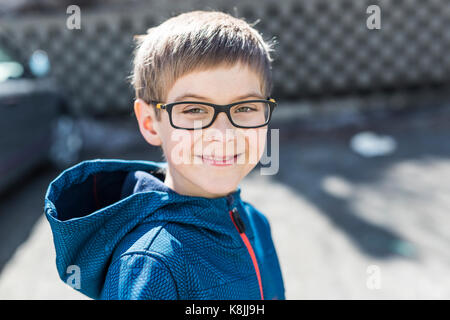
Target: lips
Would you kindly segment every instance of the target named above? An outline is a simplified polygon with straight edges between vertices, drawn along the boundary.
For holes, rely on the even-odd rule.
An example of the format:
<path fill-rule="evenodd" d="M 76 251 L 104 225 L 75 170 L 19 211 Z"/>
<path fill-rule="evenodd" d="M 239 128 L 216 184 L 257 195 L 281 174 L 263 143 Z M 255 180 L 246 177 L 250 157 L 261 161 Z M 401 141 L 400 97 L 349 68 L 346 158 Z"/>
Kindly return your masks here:
<path fill-rule="evenodd" d="M 197 156 L 202 159 L 203 163 L 204 163 L 216 166 L 222 166 L 231 165 L 235 163 L 237 159 L 242 153 L 230 156 L 217 157 L 219 156 L 205 156 L 207 155 Z"/>
<path fill-rule="evenodd" d="M 229 156 L 223 157 L 215 157 L 207 156 L 203 155 L 202 158 L 205 159 L 215 161 L 228 161 L 234 158 L 236 155 Z"/>

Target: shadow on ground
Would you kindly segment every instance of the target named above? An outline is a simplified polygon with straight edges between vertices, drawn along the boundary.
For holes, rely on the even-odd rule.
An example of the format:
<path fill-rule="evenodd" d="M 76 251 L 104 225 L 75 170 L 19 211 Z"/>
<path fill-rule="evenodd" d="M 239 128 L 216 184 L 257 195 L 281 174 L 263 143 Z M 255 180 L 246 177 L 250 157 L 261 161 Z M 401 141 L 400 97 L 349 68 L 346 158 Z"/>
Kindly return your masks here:
<path fill-rule="evenodd" d="M 372 184 L 382 180 L 386 169 L 404 161 L 432 158 L 450 158 L 450 108 L 444 107 L 431 110 L 418 109 L 409 113 L 385 118 L 380 121 L 373 119 L 363 126 L 347 127 L 326 132 L 306 131 L 291 127 L 280 130 L 280 166 L 278 174 L 274 175 L 273 179 L 289 187 L 318 208 L 335 227 L 340 229 L 362 253 L 377 259 L 386 259 L 398 256 L 408 257 L 409 253 L 401 250 L 413 239 L 405 239 L 395 231 L 387 227 L 372 223 L 359 215 L 351 205 L 348 199 L 334 195 L 324 188 L 323 182 L 329 177 L 342 177 L 353 185 Z M 351 137 L 361 131 L 369 131 L 394 137 L 397 143 L 397 150 L 392 154 L 378 157 L 366 158 L 352 151 L 349 144 Z"/>

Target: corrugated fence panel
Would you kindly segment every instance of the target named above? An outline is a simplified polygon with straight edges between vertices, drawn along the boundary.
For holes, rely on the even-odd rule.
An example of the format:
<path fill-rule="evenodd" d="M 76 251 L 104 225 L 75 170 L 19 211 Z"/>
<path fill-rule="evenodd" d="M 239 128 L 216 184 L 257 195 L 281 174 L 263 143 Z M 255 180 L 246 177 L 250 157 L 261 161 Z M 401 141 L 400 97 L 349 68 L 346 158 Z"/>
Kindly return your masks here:
<path fill-rule="evenodd" d="M 277 42 L 274 65 L 275 95 L 278 99 L 300 99 L 313 96 L 346 95 L 377 91 L 391 91 L 420 88 L 430 86 L 447 88 L 449 82 L 450 56 L 450 0 L 347 0 L 249 1 L 193 1 L 172 2 L 160 1 L 149 1 L 146 5 L 117 10 L 81 10 L 81 30 L 69 30 L 66 26 L 67 13 L 39 16 L 22 16 L 14 19 L 6 17 L 0 21 L 0 26 L 7 31 L 8 38 L 0 39 L 3 45 L 16 48 L 24 58 L 37 48 L 48 51 L 52 65 L 52 73 L 68 96 L 71 109 L 74 113 L 112 114 L 132 111 L 133 91 L 127 79 L 131 70 L 133 43 L 132 35 L 144 33 L 146 29 L 160 23 L 172 15 L 195 9 L 218 9 L 244 18 L 249 22 L 260 20 L 256 27 L 266 39 L 275 38 Z M 366 25 L 368 5 L 377 4 L 381 10 L 381 30 L 369 30 Z"/>

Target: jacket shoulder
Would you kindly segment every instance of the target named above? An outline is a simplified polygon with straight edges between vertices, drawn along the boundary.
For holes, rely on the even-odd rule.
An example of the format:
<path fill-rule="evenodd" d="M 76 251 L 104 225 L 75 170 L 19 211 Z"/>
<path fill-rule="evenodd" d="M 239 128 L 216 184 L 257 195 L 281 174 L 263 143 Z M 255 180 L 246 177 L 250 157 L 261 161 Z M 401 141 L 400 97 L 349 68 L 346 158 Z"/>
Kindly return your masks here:
<path fill-rule="evenodd" d="M 167 260 L 178 259 L 183 252 L 182 242 L 177 238 L 179 238 L 171 223 L 168 222 L 156 221 L 142 224 L 137 227 L 123 238 L 115 250 L 112 260 L 113 261 L 121 257 L 121 256 L 136 253 L 149 253 L 149 252 L 160 255 L 163 260 Z"/>
<path fill-rule="evenodd" d="M 259 246 L 263 249 L 266 255 L 269 255 L 275 253 L 275 248 L 273 242 L 271 229 L 269 221 L 267 217 L 260 211 L 250 204 L 244 201 L 244 206 L 254 233 L 255 240 Z"/>
<path fill-rule="evenodd" d="M 172 223 L 158 221 L 141 224 L 124 237 L 115 249 L 111 262 L 108 269 L 102 293 L 102 299 L 179 299 L 181 293 L 178 280 L 183 278 L 183 274 L 185 270 L 185 259 L 182 245 L 173 229 Z"/>
<path fill-rule="evenodd" d="M 247 202 L 243 201 L 243 205 L 248 215 L 250 220 L 254 223 L 256 228 L 262 228 L 271 233 L 270 228 L 270 224 L 268 218 L 260 211 L 254 207 L 254 206 Z"/>
<path fill-rule="evenodd" d="M 179 299 L 179 295 L 176 283 L 172 273 L 163 260 L 157 255 L 146 252 L 132 252 L 121 255 L 120 258 L 113 262 L 110 266 L 107 273 L 101 295 L 101 299 L 109 299 L 144 300 L 166 300 Z"/>

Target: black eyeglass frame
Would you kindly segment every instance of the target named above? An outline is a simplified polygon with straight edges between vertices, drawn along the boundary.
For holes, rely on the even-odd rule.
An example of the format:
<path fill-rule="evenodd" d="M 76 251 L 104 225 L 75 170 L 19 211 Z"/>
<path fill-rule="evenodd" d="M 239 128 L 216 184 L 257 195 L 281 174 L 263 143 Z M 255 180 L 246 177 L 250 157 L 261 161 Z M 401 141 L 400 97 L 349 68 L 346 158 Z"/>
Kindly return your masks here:
<path fill-rule="evenodd" d="M 192 101 L 182 101 L 165 104 L 163 104 L 159 101 L 151 100 L 148 102 L 155 105 L 157 109 L 162 109 L 167 111 L 169 115 L 169 120 L 172 127 L 177 129 L 192 130 L 205 129 L 209 127 L 213 124 L 217 117 L 220 112 L 225 112 L 229 120 L 235 127 L 240 128 L 248 129 L 253 128 L 257 128 L 265 126 L 270 122 L 272 115 L 273 111 L 277 105 L 276 101 L 272 98 L 268 97 L 267 100 L 261 99 L 247 100 L 235 102 L 227 105 L 220 105 L 206 102 Z M 205 105 L 209 106 L 214 108 L 214 114 L 209 124 L 200 128 L 186 128 L 177 126 L 173 123 L 172 118 L 172 110 L 175 105 L 181 104 L 185 104 L 190 103 Z M 230 111 L 231 107 L 240 104 L 250 102 L 261 102 L 268 103 L 270 108 L 268 117 L 265 123 L 261 125 L 255 126 L 243 126 L 235 124 L 232 119 Z"/>

